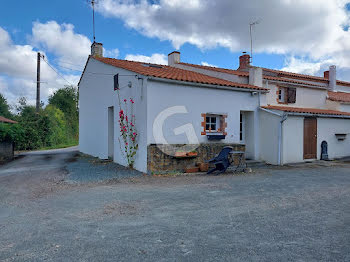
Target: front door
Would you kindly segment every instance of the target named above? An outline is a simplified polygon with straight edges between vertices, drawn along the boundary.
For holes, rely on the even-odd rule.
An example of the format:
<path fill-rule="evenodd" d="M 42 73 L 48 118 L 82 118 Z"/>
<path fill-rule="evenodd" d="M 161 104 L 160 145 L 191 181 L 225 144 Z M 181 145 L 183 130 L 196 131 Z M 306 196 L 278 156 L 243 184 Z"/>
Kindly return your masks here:
<path fill-rule="evenodd" d="M 304 159 L 316 159 L 317 157 L 317 118 L 305 118 L 304 121 Z"/>

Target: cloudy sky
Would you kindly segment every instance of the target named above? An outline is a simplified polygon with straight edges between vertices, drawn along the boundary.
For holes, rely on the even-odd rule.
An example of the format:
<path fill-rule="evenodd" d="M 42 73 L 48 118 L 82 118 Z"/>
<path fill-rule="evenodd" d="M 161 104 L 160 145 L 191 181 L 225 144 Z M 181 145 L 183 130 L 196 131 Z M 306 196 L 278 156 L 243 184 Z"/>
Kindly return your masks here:
<path fill-rule="evenodd" d="M 96 40 L 103 43 L 106 56 L 124 59 L 161 63 L 166 63 L 168 53 L 174 50 L 181 50 L 181 59 L 185 62 L 217 66 L 236 69 L 238 65 L 238 58 L 242 51 L 250 51 L 249 30 L 249 22 L 260 21 L 253 29 L 255 52 L 253 65 L 317 75 L 321 75 L 332 63 L 338 67 L 338 79 L 350 80 L 350 4 L 349 0 L 217 0 L 99 0 L 97 5 L 96 24 Z M 21 95 L 34 104 L 36 88 L 36 54 L 39 50 L 46 57 L 42 64 L 42 96 L 44 103 L 51 93 L 67 84 L 77 84 L 82 70 L 89 54 L 92 36 L 92 21 L 91 8 L 86 0 L 34 0 L 30 1 L 12 0 L 3 2 L 0 11 L 0 91 L 13 105 Z"/>

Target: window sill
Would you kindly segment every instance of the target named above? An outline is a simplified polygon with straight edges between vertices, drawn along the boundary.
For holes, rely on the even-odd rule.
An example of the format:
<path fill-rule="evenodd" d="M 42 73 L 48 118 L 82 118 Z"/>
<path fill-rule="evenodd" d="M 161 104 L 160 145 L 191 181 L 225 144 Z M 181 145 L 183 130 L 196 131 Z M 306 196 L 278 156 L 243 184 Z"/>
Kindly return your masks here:
<path fill-rule="evenodd" d="M 209 141 L 210 140 L 221 140 L 225 139 L 226 135 L 225 133 L 219 132 L 207 132 L 206 135 Z"/>

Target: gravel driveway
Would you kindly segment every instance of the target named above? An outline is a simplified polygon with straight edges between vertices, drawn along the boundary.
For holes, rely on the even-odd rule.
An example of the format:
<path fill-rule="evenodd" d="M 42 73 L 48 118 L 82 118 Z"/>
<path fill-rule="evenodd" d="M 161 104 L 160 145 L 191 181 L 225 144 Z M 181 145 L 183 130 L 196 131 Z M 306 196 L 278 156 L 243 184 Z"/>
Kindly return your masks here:
<path fill-rule="evenodd" d="M 28 154 L 13 162 L 0 168 L 0 261 L 350 261 L 350 164 L 341 164 L 329 167 L 320 166 L 266 169 L 246 175 L 162 177 L 148 177 L 136 172 L 132 172 L 112 163 L 100 162 L 88 157 L 78 157 L 74 150 Z M 99 178 L 93 178 L 95 172 Z"/>

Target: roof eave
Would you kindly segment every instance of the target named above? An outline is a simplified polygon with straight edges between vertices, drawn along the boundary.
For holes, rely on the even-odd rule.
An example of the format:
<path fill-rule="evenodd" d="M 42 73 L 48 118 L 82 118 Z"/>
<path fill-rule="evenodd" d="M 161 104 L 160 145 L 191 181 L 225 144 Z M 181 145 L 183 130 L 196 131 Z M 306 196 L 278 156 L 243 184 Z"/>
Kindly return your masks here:
<path fill-rule="evenodd" d="M 223 85 L 206 84 L 197 82 L 193 82 L 180 80 L 176 80 L 164 78 L 154 77 L 150 76 L 149 75 L 148 80 L 162 82 L 174 83 L 183 84 L 200 87 L 218 89 L 233 91 L 248 92 L 253 92 L 268 93 L 269 91 L 268 89 L 262 88 L 257 89 L 251 88 L 245 88 L 235 87 Z"/>

